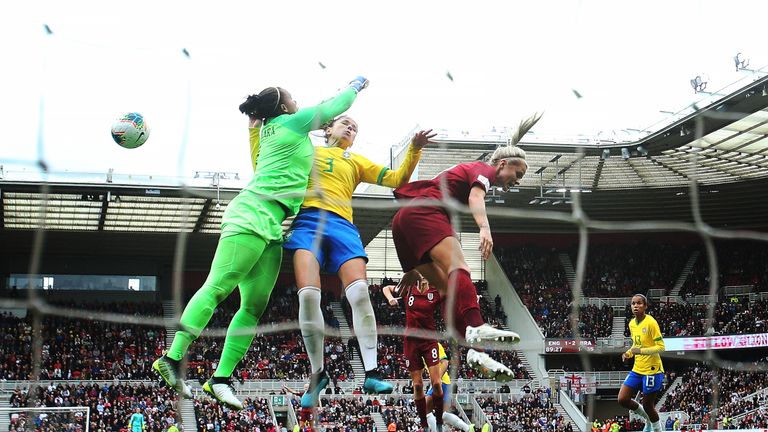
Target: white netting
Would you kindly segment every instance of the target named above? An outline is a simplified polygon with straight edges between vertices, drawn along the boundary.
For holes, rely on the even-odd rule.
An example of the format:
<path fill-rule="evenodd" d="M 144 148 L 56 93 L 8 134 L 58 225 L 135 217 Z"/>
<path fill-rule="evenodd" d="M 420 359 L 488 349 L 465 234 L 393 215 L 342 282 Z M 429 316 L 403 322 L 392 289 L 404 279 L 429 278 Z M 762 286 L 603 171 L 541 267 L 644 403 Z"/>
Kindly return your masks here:
<path fill-rule="evenodd" d="M 12 408 L 0 407 L 0 425 L 6 425 L 10 431 L 26 431 L 30 430 L 76 432 L 87 432 L 91 430 L 88 420 L 90 417 L 90 407 L 24 407 Z"/>
<path fill-rule="evenodd" d="M 16 380 L 26 381 L 30 376 L 34 381 L 26 384 L 35 385 L 36 378 L 51 379 L 108 379 L 118 376 L 122 379 L 152 379 L 147 373 L 147 361 L 168 345 L 163 337 L 166 330 L 175 330 L 185 302 L 185 296 L 182 278 L 185 273 L 185 253 L 188 247 L 189 235 L 202 208 L 211 204 L 205 204 L 206 196 L 201 196 L 199 202 L 189 201 L 183 203 L 181 214 L 174 215 L 181 221 L 178 225 L 170 225 L 169 232 L 178 233 L 174 248 L 171 290 L 168 297 L 171 307 L 170 314 L 158 310 L 148 313 L 140 308 L 134 313 L 119 313 L 109 307 L 88 309 L 75 302 L 48 302 L 38 289 L 29 289 L 24 293 L 28 298 L 0 298 L 0 306 L 10 309 L 27 309 L 31 316 L 30 328 L 19 325 L 24 330 L 20 350 L 29 348 L 28 367 L 18 369 L 24 373 L 16 375 Z M 674 170 L 687 184 L 686 196 L 690 198 L 692 221 L 664 220 L 600 220 L 592 217 L 585 211 L 583 191 L 573 191 L 573 184 L 566 184 L 571 193 L 563 197 L 561 204 L 570 204 L 571 212 L 563 212 L 524 207 L 489 206 L 486 213 L 494 220 L 536 220 L 542 223 L 558 223 L 567 225 L 577 232 L 578 239 L 573 269 L 575 277 L 570 285 L 571 300 L 575 307 L 570 310 L 570 327 L 577 345 L 581 343 L 584 328 L 579 324 L 581 306 L 590 303 L 583 298 L 590 259 L 591 233 L 603 232 L 655 233 L 660 232 L 693 234 L 700 237 L 703 246 L 699 260 L 705 262 L 709 290 L 706 299 L 706 317 L 701 327 L 707 330 L 716 326 L 718 305 L 722 300 L 720 294 L 720 264 L 715 242 L 721 240 L 750 240 L 764 242 L 768 241 L 768 234 L 758 231 L 731 229 L 723 226 L 713 227 L 702 215 L 701 196 L 704 184 L 708 193 L 714 183 L 707 176 L 702 183 L 699 172 L 711 168 L 710 158 L 701 151 L 690 151 L 686 167 Z M 144 326 L 153 330 L 153 337 L 141 339 L 130 355 L 114 358 L 108 365 L 88 363 L 88 369 L 81 368 L 77 377 L 56 375 L 58 368 L 51 340 L 57 337 L 54 326 L 66 327 L 75 322 L 80 329 L 92 321 L 114 325 L 119 335 L 141 333 Z M 712 345 L 706 349 L 686 352 L 684 361 L 698 364 L 708 375 L 712 390 L 711 412 L 727 406 L 734 418 L 763 415 L 765 391 L 758 388 L 754 394 L 762 404 L 750 410 L 738 405 L 744 396 L 742 389 L 720 381 L 733 378 L 729 371 L 764 372 L 768 369 L 765 362 L 741 361 L 719 356 Z M 265 426 L 275 419 L 274 406 L 281 405 L 276 401 L 257 398 L 279 389 L 276 383 L 291 379 L 296 387 L 305 380 L 308 371 L 306 360 L 299 355 L 281 357 L 276 353 L 273 360 L 292 363 L 296 366 L 288 373 L 270 372 L 270 366 L 261 361 L 253 367 L 254 373 L 244 377 L 244 383 L 239 388 L 244 395 L 253 395 L 248 412 L 254 414 L 239 421 L 252 422 Z M 40 276 L 46 249 L 46 238 L 52 224 L 47 221 L 56 210 L 49 208 L 49 197 L 58 193 L 51 190 L 52 184 L 47 181 L 50 154 L 46 150 L 47 134 L 40 132 L 38 154 L 31 157 L 21 156 L 17 162 L 40 168 L 36 180 L 42 180 L 38 191 L 42 200 L 27 205 L 27 218 L 35 222 L 33 240 L 30 250 L 28 272 L 30 284 Z M 0 414 L 11 421 L 11 431 L 17 425 L 22 428 L 40 430 L 88 430 L 89 423 L 81 420 L 93 417 L 88 407 L 58 408 L 35 408 L 46 396 L 26 400 L 28 407 L 10 408 L 0 407 Z M 273 324 L 260 326 L 255 331 L 258 337 L 254 343 L 267 349 L 273 346 L 287 346 L 291 339 L 300 340 L 298 324 L 294 316 L 286 316 L 286 311 L 294 312 L 292 302 L 283 300 L 293 292 L 285 291 L 273 303 L 274 308 L 268 311 L 264 321 Z M 751 113 L 720 113 L 715 109 L 695 115 L 695 127 L 689 133 L 699 143 L 694 146 L 705 150 L 716 143 L 707 138 L 704 125 L 709 121 L 736 121 Z M 450 200 L 433 204 L 444 206 L 450 214 L 456 232 L 472 231 L 476 228 L 472 223 L 469 208 Z M 525 339 L 513 348 L 501 346 L 492 354 L 506 358 L 519 355 L 532 359 L 544 353 L 540 341 Z M 195 194 L 197 189 L 185 187 L 184 180 L 180 178 L 184 170 L 183 156 L 186 150 L 186 137 L 189 131 L 188 112 L 184 109 L 177 120 L 179 141 L 178 180 L 186 193 Z M 357 402 L 336 402 L 350 399 L 334 397 L 326 402 L 334 407 L 349 403 L 348 411 L 366 410 L 366 414 L 355 418 L 365 428 L 374 423 L 375 414 L 381 412 L 369 405 L 357 406 Z M 204 337 L 220 339 L 226 335 L 226 327 L 233 311 L 223 307 L 204 333 Z M 384 248 L 385 266 L 375 269 L 380 275 L 395 274 L 400 271 L 399 264 L 392 254 L 391 233 L 385 230 L 384 244 L 376 247 Z M 209 351 L 194 351 L 189 374 L 195 378 L 204 378 L 210 371 L 201 359 L 210 360 L 216 357 L 214 349 Z M 196 406 L 198 420 L 203 416 L 207 423 L 197 425 L 203 427 L 226 418 L 229 414 L 207 404 Z M 526 371 L 519 380 L 511 383 L 513 389 L 520 389 L 533 383 L 534 391 L 551 385 L 551 381 L 535 373 L 531 377 Z M 393 209 L 399 205 L 393 201 L 354 199 L 357 212 L 368 210 Z M 176 414 L 167 414 L 157 421 L 158 428 L 170 426 L 183 413 L 184 407 L 172 396 L 164 396 L 163 404 L 176 404 Z M 85 333 L 72 338 L 88 348 L 76 353 L 84 358 L 102 356 L 93 350 L 104 351 L 109 347 L 96 347 Z M 462 378 L 462 391 L 465 387 L 480 391 L 499 389 L 495 384 L 472 378 Z M 391 336 L 400 337 L 403 333 L 402 323 L 389 322 L 379 329 L 379 338 L 384 339 Z M 173 99 L 182 100 L 188 110 L 191 96 L 189 85 L 175 83 Z M 616 344 L 607 343 L 596 346 L 592 354 L 619 354 L 625 350 L 623 343 Z M 188 54 L 185 50 L 173 54 L 161 53 L 180 57 L 167 61 L 173 65 L 172 72 L 185 71 Z M 453 382 L 458 382 L 462 368 L 460 355 L 452 355 L 450 374 Z M 401 406 L 392 407 L 387 416 L 412 416 L 412 406 L 404 402 Z M 344 337 L 339 330 L 329 327 L 327 344 L 333 349 L 341 344 L 340 339 Z M 341 415 L 333 417 L 334 409 L 329 409 L 320 413 L 326 416 L 326 423 L 342 424 L 349 419 Z M 532 409 L 528 403 L 511 398 L 492 402 L 507 403 L 519 410 Z M 592 372 L 593 356 L 581 350 L 582 371 Z M 491 399 L 504 397 L 486 395 L 483 399 L 472 401 L 476 409 L 484 409 L 492 403 Z M 428 337 L 437 337 L 444 340 L 456 335 L 454 327 L 449 325 L 442 334 L 424 333 Z M 583 148 L 572 152 L 570 163 L 585 158 L 587 149 Z M 440 161 L 427 169 L 438 172 L 450 166 L 449 161 Z M 216 212 L 223 212 L 227 203 L 218 197 L 219 190 L 217 182 Z M 515 329 L 521 317 L 509 316 L 503 324 Z M 335 366 L 342 374 L 349 375 L 351 371 L 341 365 L 347 357 L 337 355 L 341 360 Z M 449 297 L 445 322 L 452 322 L 452 307 L 453 298 Z M 40 111 L 41 131 L 44 130 L 45 108 L 41 101 Z M 738 400 L 720 391 L 725 384 L 730 392 L 739 393 Z M 66 44 L 80 42 L 65 41 L 52 43 L 53 48 L 66 48 Z M 452 353 L 460 353 L 459 344 L 454 341 L 449 348 Z M 560 186 L 556 177 L 541 188 Z M 677 360 L 677 354 L 665 353 L 664 359 Z M 759 169 L 766 169 L 763 162 L 749 162 Z M 709 338 L 702 341 L 704 345 L 716 343 L 717 339 Z M 15 383 L 2 387 L 7 392 L 13 392 Z M 725 150 L 732 153 L 735 159 L 743 155 L 736 150 Z M 501 193 L 494 191 L 492 197 L 504 201 Z M 579 187 L 583 187 L 581 166 L 579 165 Z M 48 86 L 63 86 L 62 82 L 48 82 Z M 125 196 L 123 205 L 130 205 L 132 198 Z M 475 419 L 485 418 L 483 413 L 474 412 Z M 485 277 L 486 268 L 480 263 L 480 273 Z M 440 151 L 451 152 L 451 146 L 445 145 Z M 549 397 L 541 396 L 545 406 L 550 402 Z M 154 145 L 159 137 L 153 137 L 147 145 Z M 707 418 L 712 421 L 720 418 L 715 413 Z M 90 206 L 88 210 L 79 209 L 73 213 L 91 212 Z M 174 78 L 163 75 L 165 82 L 171 82 Z M 757 299 L 748 298 L 749 302 L 765 301 L 761 298 Z M 12 171 L 6 168 L 8 180 L 12 177 Z M 593 412 L 586 412 L 586 418 L 594 418 Z M 527 177 L 534 177 L 532 165 Z M 598 175 L 593 184 L 598 187 L 600 179 Z M 23 354 L 18 356 L 23 363 L 27 358 Z M 334 316 L 338 320 L 348 321 L 342 316 Z M 756 316 L 756 320 L 765 320 L 766 316 Z M 151 56 L 159 55 L 158 51 L 150 51 Z M 735 203 L 732 212 L 740 212 Z M 103 339 L 117 344 L 117 339 Z M 263 378 L 258 375 L 260 370 L 265 371 Z M 453 159 L 452 164 L 466 161 Z M 498 424 L 500 414 L 496 411 L 495 415 Z M 173 317 L 170 323 L 163 315 Z M 728 177 L 728 182 L 741 180 Z M 140 360 L 143 369 L 135 366 Z M 739 375 L 738 379 L 751 379 Z M 131 357 L 129 366 L 124 363 Z M 142 180 L 152 180 L 150 175 Z M 133 216 L 140 218 L 140 211 Z M 258 379 L 268 380 L 259 384 Z M 11 209 L 5 208 L 6 216 Z M 566 186 L 564 175 L 562 186 Z M 478 261 L 476 256 L 468 258 Z M 514 350 L 519 354 L 510 354 Z"/>

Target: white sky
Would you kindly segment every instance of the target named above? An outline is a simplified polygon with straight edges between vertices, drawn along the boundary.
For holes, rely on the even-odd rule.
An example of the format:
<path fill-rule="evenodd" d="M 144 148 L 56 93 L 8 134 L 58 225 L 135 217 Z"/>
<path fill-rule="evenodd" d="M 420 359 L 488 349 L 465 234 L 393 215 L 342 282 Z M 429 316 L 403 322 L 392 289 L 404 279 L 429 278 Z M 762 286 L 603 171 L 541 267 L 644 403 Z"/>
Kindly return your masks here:
<path fill-rule="evenodd" d="M 384 164 L 391 145 L 400 142 L 414 126 L 481 131 L 513 125 L 537 109 L 547 111 L 534 130 L 537 134 L 574 134 L 645 127 L 664 117 L 660 110 L 676 111 L 697 100 L 688 81 L 699 72 L 710 75 L 710 89 L 720 88 L 740 78 L 731 61 L 736 52 L 744 52 L 758 68 L 768 63 L 760 17 L 768 16 L 768 3 L 761 1 L 470 1 L 308 1 L 302 0 L 217 2 L 216 6 L 177 1 L 78 1 L 16 2 L 16 12 L 0 16 L 0 38 L 3 49 L 0 112 L 5 126 L 0 148 L 0 162 L 8 167 L 38 159 L 37 134 L 41 95 L 44 102 L 44 158 L 54 171 L 104 172 L 113 167 L 117 173 L 191 176 L 196 170 L 238 172 L 246 177 L 250 170 L 246 118 L 236 110 L 246 95 L 276 84 L 290 90 L 302 107 L 330 97 L 356 75 L 363 74 L 372 81 L 349 112 L 361 128 L 354 150 Z M 129 110 L 143 113 L 151 129 L 151 137 L 142 148 L 127 151 L 114 144 L 109 133 L 113 119 Z M 187 109 L 191 119 L 186 149 L 182 149 Z M 47 23 L 55 34 L 46 37 L 42 25 Z M 191 53 L 189 61 L 180 54 L 183 47 Z M 577 100 L 571 88 L 584 95 Z"/>

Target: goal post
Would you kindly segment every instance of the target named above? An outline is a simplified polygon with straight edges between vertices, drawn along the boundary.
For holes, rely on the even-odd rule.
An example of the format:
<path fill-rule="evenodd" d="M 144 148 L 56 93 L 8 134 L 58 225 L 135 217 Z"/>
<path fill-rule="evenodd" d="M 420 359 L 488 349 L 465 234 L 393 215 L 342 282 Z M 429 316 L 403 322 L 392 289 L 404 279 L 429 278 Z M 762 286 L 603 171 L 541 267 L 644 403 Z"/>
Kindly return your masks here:
<path fill-rule="evenodd" d="M 65 432 L 89 432 L 90 407 L 77 406 L 79 407 L 20 407 L 16 408 L 6 407 L 0 407 L 0 427 L 3 430 L 9 430 L 12 425 L 14 430 L 20 429 L 25 430 L 53 430 Z"/>

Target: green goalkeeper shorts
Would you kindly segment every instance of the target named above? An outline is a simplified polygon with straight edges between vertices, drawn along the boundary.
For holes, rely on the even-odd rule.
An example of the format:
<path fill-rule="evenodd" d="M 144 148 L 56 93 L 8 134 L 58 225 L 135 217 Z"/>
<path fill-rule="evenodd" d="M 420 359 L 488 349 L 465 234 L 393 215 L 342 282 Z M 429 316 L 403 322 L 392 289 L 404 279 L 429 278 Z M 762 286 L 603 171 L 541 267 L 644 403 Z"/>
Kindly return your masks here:
<path fill-rule="evenodd" d="M 282 223 L 287 217 L 285 208 L 277 202 L 266 197 L 261 196 L 247 190 L 242 190 L 228 205 L 223 215 L 221 227 L 221 237 L 226 237 L 238 234 L 256 234 L 268 242 L 282 242 Z"/>

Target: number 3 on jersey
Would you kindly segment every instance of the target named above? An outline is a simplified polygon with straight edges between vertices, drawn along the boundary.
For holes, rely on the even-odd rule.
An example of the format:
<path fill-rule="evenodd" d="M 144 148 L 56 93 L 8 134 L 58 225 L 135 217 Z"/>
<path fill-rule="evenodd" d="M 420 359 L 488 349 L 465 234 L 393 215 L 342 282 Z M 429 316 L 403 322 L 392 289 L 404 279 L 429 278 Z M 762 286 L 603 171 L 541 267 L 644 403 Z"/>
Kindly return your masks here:
<path fill-rule="evenodd" d="M 328 167 L 329 168 L 322 170 L 322 172 L 333 173 L 333 165 L 334 159 L 332 158 L 325 158 L 326 163 L 327 161 Z"/>

